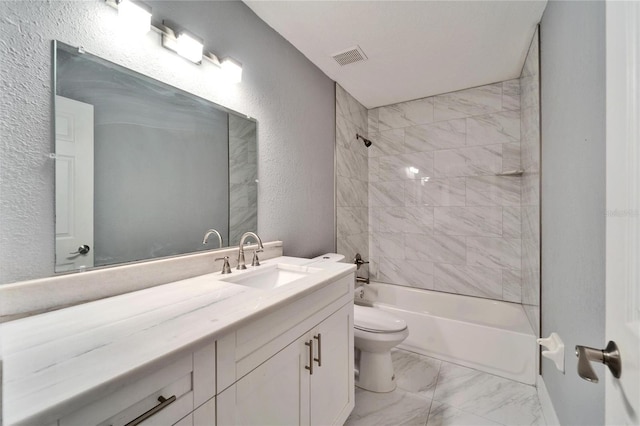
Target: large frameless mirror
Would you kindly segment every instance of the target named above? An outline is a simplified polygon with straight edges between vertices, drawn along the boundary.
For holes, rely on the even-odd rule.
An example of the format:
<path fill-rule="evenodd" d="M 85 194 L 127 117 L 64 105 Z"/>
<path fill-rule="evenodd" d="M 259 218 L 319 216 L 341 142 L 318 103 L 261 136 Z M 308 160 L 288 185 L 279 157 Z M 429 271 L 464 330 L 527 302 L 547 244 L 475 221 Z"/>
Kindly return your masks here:
<path fill-rule="evenodd" d="M 257 122 L 211 102 L 59 42 L 54 42 L 55 60 L 55 131 L 56 273 L 189 253 L 218 247 L 218 238 L 212 234 L 207 245 L 203 245 L 203 236 L 208 229 L 214 228 L 222 235 L 224 246 L 237 245 L 240 235 L 246 231 L 257 231 Z"/>

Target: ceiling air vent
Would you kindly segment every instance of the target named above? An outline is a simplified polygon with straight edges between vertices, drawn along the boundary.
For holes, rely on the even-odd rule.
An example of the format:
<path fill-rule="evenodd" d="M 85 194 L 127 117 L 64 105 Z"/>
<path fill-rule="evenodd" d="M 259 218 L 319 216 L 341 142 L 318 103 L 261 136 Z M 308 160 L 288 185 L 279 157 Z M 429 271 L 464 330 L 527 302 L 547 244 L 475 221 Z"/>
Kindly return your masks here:
<path fill-rule="evenodd" d="M 366 60 L 367 57 L 358 45 L 353 47 L 345 50 L 331 55 L 336 61 L 339 65 L 344 66 L 353 63 Z"/>

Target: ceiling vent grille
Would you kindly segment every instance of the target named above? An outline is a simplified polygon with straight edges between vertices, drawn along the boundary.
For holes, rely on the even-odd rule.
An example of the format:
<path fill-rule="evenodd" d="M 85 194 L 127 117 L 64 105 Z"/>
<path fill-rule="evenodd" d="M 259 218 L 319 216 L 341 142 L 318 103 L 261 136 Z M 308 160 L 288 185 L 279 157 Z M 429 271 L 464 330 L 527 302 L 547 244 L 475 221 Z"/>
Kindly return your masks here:
<path fill-rule="evenodd" d="M 339 65 L 344 66 L 353 63 L 366 60 L 367 57 L 358 45 L 353 47 L 345 50 L 331 55 L 336 61 Z"/>

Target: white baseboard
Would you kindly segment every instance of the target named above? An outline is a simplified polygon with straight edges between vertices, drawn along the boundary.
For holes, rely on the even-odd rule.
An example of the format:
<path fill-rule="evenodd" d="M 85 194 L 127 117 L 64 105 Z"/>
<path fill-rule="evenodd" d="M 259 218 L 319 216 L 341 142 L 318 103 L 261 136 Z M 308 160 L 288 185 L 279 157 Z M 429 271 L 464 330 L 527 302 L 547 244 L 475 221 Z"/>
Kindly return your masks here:
<path fill-rule="evenodd" d="M 554 408 L 549 394 L 542 376 L 538 374 L 536 386 L 538 397 L 541 404 L 543 414 L 547 425 L 550 426 L 560 426 L 560 423 Z"/>

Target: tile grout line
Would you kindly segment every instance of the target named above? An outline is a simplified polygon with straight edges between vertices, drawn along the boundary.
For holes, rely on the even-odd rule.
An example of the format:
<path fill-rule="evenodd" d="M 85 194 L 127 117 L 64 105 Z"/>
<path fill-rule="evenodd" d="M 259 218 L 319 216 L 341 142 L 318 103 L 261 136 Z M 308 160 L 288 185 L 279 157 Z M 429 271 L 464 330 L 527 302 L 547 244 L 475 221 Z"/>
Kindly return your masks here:
<path fill-rule="evenodd" d="M 431 410 L 433 406 L 433 402 L 435 399 L 435 395 L 438 384 L 440 378 L 440 374 L 444 361 L 440 360 L 439 360 L 438 371 L 436 378 L 436 382 L 433 388 L 433 393 L 430 402 L 429 409 L 425 426 L 428 425 L 429 419 L 431 415 Z M 435 359 L 437 358 L 433 358 L 431 359 Z"/>

